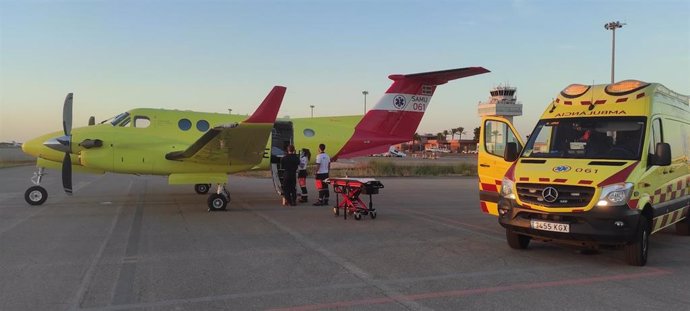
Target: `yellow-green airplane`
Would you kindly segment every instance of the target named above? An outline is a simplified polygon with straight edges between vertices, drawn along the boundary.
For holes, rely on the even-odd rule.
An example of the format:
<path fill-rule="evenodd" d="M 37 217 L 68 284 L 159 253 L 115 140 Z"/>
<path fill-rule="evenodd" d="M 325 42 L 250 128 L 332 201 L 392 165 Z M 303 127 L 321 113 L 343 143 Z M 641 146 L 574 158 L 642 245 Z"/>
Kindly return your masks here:
<path fill-rule="evenodd" d="M 405 75 L 389 75 L 393 83 L 376 106 L 364 115 L 323 117 L 275 120 L 287 88 L 279 86 L 274 87 L 254 113 L 248 118 L 239 115 L 158 109 L 133 109 L 97 124 L 90 119 L 89 126 L 72 129 L 72 93 L 68 94 L 63 107 L 63 130 L 40 136 L 23 143 L 23 152 L 37 157 L 37 171 L 32 179 L 34 185 L 25 191 L 25 200 L 32 205 L 41 205 L 47 200 L 47 191 L 39 185 L 46 168 L 61 170 L 64 190 L 72 194 L 72 171 L 102 174 L 106 172 L 168 176 L 168 184 L 194 184 L 196 193 L 205 194 L 215 185 L 215 190 L 207 200 L 209 211 L 225 210 L 230 198 L 225 186 L 229 174 L 255 169 L 272 169 L 275 186 L 279 188 L 277 167 L 287 145 L 294 144 L 298 149 L 305 148 L 316 151 L 319 144 L 325 144 L 332 160 L 384 152 L 393 144 L 409 141 L 415 132 L 437 86 L 452 80 L 489 72 L 480 66 Z"/>

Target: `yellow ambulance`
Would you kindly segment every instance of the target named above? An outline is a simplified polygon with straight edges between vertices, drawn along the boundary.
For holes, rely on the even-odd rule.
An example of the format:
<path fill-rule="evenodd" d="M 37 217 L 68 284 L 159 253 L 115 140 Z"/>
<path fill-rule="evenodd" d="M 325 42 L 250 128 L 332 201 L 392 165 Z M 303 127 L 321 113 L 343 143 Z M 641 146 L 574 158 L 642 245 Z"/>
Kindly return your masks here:
<path fill-rule="evenodd" d="M 548 106 L 525 144 L 509 120 L 499 117 L 483 117 L 481 126 L 478 162 L 481 211 L 498 216 L 499 223 L 506 229 L 507 243 L 513 249 L 526 249 L 532 239 L 572 244 L 587 248 L 595 248 L 602 245 L 623 246 L 627 264 L 641 266 L 646 264 L 649 250 L 648 236 L 674 224 L 679 234 L 690 235 L 690 114 L 690 98 L 672 91 L 660 84 L 628 80 L 601 86 L 574 84 L 564 89 Z"/>

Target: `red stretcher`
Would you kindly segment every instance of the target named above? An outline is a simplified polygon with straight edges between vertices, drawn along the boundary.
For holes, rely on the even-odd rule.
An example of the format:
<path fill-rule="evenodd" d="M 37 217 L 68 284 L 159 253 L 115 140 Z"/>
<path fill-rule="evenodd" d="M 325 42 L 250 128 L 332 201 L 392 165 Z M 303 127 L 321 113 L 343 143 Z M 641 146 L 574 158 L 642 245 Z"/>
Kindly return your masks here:
<path fill-rule="evenodd" d="M 346 178 L 329 178 L 324 181 L 333 186 L 334 192 L 341 195 L 336 197 L 336 205 L 333 209 L 334 216 L 339 216 L 341 209 L 343 212 L 344 219 L 347 219 L 347 215 L 350 214 L 354 216 L 355 220 L 361 220 L 363 216 L 369 215 L 374 220 L 377 215 L 376 211 L 373 207 L 372 195 L 379 193 L 379 189 L 384 188 L 382 183 L 372 178 Z M 368 205 L 359 197 L 363 194 L 369 196 L 369 201 Z M 342 197 L 342 202 L 339 201 Z"/>

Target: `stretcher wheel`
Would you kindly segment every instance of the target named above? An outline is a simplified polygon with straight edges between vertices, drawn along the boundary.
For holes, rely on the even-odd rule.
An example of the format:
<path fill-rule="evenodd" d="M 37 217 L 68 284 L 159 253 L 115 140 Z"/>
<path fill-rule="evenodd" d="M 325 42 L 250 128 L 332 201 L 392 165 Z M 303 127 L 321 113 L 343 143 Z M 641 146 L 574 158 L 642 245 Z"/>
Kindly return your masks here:
<path fill-rule="evenodd" d="M 354 215 L 355 220 L 361 220 L 362 218 L 362 214 L 359 212 L 355 212 Z"/>
<path fill-rule="evenodd" d="M 371 211 L 370 210 L 369 215 L 371 218 L 372 219 L 376 219 L 377 215 L 376 211 Z"/>
<path fill-rule="evenodd" d="M 332 208 L 334 216 L 339 216 L 339 209 L 338 207 L 334 207 Z"/>

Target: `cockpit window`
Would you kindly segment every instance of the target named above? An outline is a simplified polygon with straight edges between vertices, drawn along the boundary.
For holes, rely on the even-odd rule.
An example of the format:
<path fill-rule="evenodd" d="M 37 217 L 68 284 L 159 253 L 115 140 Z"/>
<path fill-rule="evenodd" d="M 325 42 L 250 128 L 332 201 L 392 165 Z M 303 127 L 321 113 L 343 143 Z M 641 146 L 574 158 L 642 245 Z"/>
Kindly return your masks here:
<path fill-rule="evenodd" d="M 129 114 L 128 112 L 124 112 L 112 118 L 111 125 L 116 126 L 124 120 L 129 118 Z M 103 122 L 101 123 L 103 123 L 107 121 L 107 120 Z"/>

